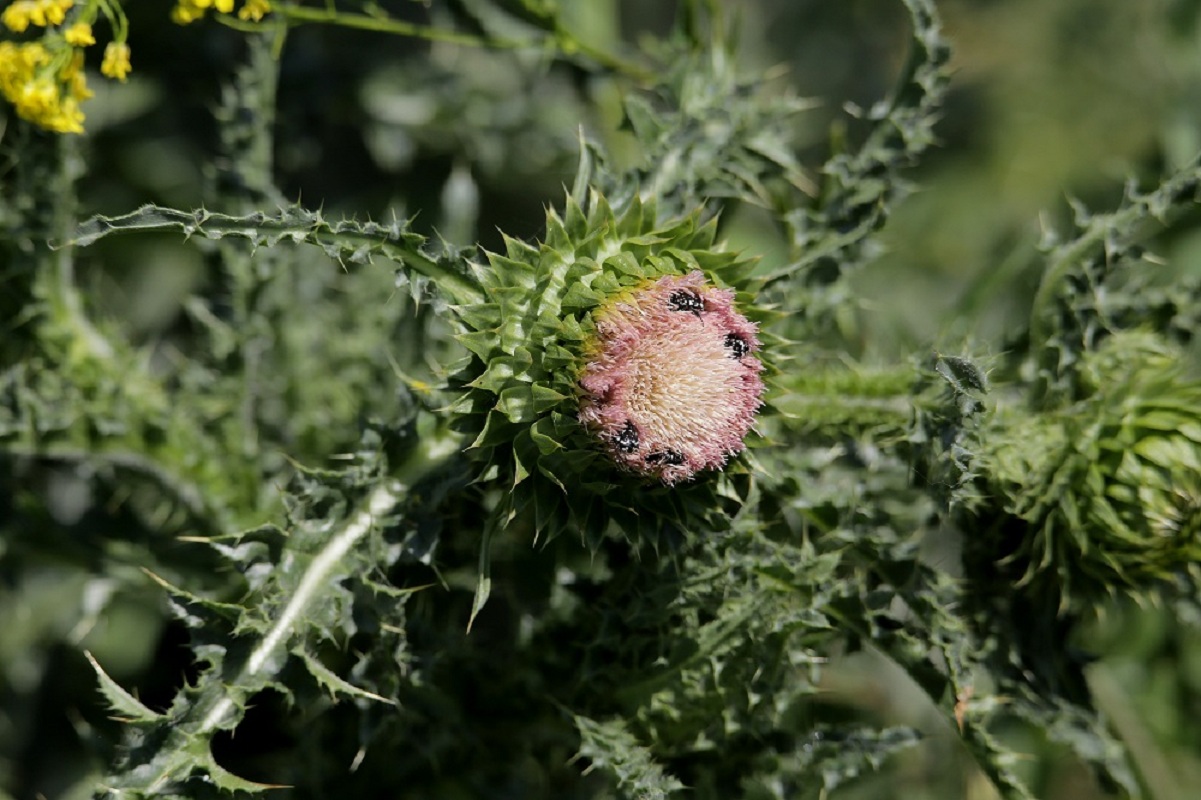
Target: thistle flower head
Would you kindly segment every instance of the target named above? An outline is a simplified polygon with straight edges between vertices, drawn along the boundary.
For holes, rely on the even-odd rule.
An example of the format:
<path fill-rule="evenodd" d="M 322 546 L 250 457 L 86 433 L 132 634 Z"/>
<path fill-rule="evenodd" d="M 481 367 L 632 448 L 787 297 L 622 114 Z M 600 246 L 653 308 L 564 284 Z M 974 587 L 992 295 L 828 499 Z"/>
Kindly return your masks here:
<path fill-rule="evenodd" d="M 742 451 L 763 393 L 761 344 L 756 324 L 734 309 L 738 290 L 747 288 L 752 264 L 714 246 L 714 222 L 700 223 L 699 214 L 664 222 L 636 197 L 619 216 L 594 192 L 586 209 L 570 198 L 564 216 L 548 211 L 546 240 L 537 246 L 514 240 L 475 269 L 483 299 L 455 307 L 462 330 L 458 338 L 474 355 L 452 382 L 464 390 L 454 405 L 458 427 L 475 435 L 470 451 L 486 462 L 482 475 L 511 485 L 506 498 L 513 512 L 532 507 L 537 529 L 552 535 L 571 526 L 595 538 L 614 520 L 644 536 L 671 525 L 684 529 L 702 515 L 711 529 L 728 523 L 729 503 L 746 488 L 717 491 L 716 483 L 746 469 L 729 463 Z"/>
<path fill-rule="evenodd" d="M 595 312 L 595 351 L 579 381 L 584 392 L 579 419 L 596 434 L 613 460 L 635 472 L 656 477 L 669 484 L 689 479 L 699 471 L 723 466 L 729 457 L 743 449 L 743 439 L 750 429 L 762 395 L 761 365 L 754 354 L 760 349 L 755 325 L 733 309 L 733 292 L 709 286 L 700 270 L 684 276 L 667 276 L 615 297 Z"/>

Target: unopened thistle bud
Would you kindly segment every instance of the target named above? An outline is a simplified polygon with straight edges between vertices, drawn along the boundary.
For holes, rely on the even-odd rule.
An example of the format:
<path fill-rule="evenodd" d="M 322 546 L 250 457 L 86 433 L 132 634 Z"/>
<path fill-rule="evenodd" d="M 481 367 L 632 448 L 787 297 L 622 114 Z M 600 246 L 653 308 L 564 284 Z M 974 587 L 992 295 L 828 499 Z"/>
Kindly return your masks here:
<path fill-rule="evenodd" d="M 979 436 L 977 463 L 988 483 L 987 501 L 974 513 L 977 520 L 991 523 L 970 533 L 967 544 L 968 563 L 996 576 L 997 566 L 1016 571 L 1020 585 L 1057 594 L 1061 610 L 1085 608 L 1119 592 L 1140 597 L 1200 569 L 1201 559 L 1201 384 L 1182 377 L 1179 354 L 1153 333 L 1121 332 L 1111 335 L 1097 351 L 1086 354 L 1081 364 L 1085 396 L 1065 407 L 1036 414 L 1025 412 L 999 412 Z"/>

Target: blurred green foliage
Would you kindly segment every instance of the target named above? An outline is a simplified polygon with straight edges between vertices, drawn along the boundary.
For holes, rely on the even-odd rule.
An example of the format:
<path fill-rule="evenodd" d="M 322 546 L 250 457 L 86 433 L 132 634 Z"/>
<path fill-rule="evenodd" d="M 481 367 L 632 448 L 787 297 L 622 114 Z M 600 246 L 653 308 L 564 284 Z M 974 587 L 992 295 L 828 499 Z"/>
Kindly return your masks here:
<path fill-rule="evenodd" d="M 194 423 L 222 447 L 266 467 L 279 484 L 246 473 L 203 477 L 226 492 L 207 508 L 167 508 L 153 498 L 160 476 L 114 481 L 114 466 L 80 468 L 64 453 L 46 459 L 9 451 L 0 464 L 0 798 L 84 798 L 114 753 L 120 726 L 106 716 L 84 649 L 149 708 L 164 709 L 183 680 L 196 679 L 185 629 L 166 611 L 163 589 L 140 572 L 145 568 L 176 585 L 221 586 L 218 560 L 175 538 L 208 514 L 238 529 L 264 524 L 281 503 L 292 466 L 360 448 L 359 433 L 333 423 L 395 418 L 397 404 L 421 405 L 412 387 L 438 381 L 434 364 L 447 356 L 446 331 L 382 271 L 330 271 L 320 257 L 298 250 L 288 279 L 268 284 L 249 275 L 215 320 L 190 300 L 219 282 L 220 245 L 198 248 L 172 234 L 107 238 L 77 253 L 73 275 L 92 318 L 128 338 L 139 361 L 178 363 L 217 329 L 252 319 L 238 304 L 252 304 L 262 325 L 260 374 L 282 382 L 260 393 L 277 423 L 250 439 L 238 416 L 218 408 L 205 420 L 174 420 L 164 398 L 129 392 L 137 415 L 177 442 Z M 940 6 L 954 51 L 951 92 L 934 133 L 939 143 L 906 177 L 914 189 L 875 238 L 870 262 L 850 278 L 861 308 L 838 321 L 850 355 L 869 367 L 893 364 L 932 347 L 1002 359 L 1026 324 L 1043 265 L 1037 246 L 1047 232 L 1069 229 L 1072 197 L 1095 209 L 1116 206 L 1128 177 L 1145 182 L 1192 161 L 1201 147 L 1201 5 L 1194 0 L 945 0 Z M 359 219 L 413 218 L 414 231 L 444 236 L 451 246 L 503 247 L 500 233 L 534 238 L 576 174 L 581 128 L 621 166 L 637 159 L 615 81 L 564 62 L 317 26 L 292 30 L 280 57 L 274 172 L 280 198 Z M 87 166 L 78 180 L 79 218 L 125 213 L 144 203 L 198 209 L 227 180 L 214 111 L 243 53 L 243 34 L 214 24 L 174 26 L 162 4 L 129 4 L 135 71 L 126 85 L 101 86 L 88 107 L 87 137 L 63 147 Z M 863 112 L 890 93 L 910 42 L 904 7 L 892 0 L 745 0 L 735 4 L 745 73 L 767 73 L 817 104 L 792 122 L 800 173 L 813 179 L 832 148 L 861 142 L 870 127 Z M 1201 620 L 1185 605 L 1133 603 L 1116 597 L 1066 643 L 1091 657 L 1087 683 L 1137 765 L 1151 798 L 1184 800 L 1201 781 Z M 912 677 L 878 653 L 838 647 L 806 707 L 791 710 L 800 727 L 824 724 L 914 727 L 924 736 L 882 768 L 830 793 L 833 798 L 987 799 L 998 796 Z M 325 697 L 286 697 L 257 695 L 243 728 L 219 741 L 217 759 L 234 772 L 265 780 L 278 773 L 283 752 L 324 753 L 358 764 L 352 743 L 320 740 L 330 728 L 306 728 L 308 708 L 325 710 Z M 538 774 L 545 797 L 608 796 L 599 775 L 576 786 L 571 741 L 512 742 L 522 732 L 443 717 L 441 729 L 422 730 L 430 752 L 396 755 L 406 768 L 452 751 L 444 738 L 474 735 L 472 753 L 508 746 L 514 774 Z M 563 2 L 565 22 L 586 44 L 611 53 L 667 34 L 678 4 L 635 0 Z M 1000 733 L 1010 747 L 1033 755 L 1015 767 L 1040 799 L 1081 800 L 1106 796 L 1077 757 L 1016 720 Z M 520 675 L 474 675 L 464 652 L 514 632 L 447 633 L 418 592 L 408 635 L 448 643 L 434 673 L 499 681 L 502 690 L 479 698 L 483 718 L 522 714 L 505 701 L 537 693 Z M 734 200 L 721 217 L 721 236 L 770 267 L 785 262 L 790 244 L 762 207 Z M 595 593 L 598 617 L 614 616 L 615 589 L 600 590 L 612 565 L 553 549 L 530 556 L 525 540 L 500 544 L 492 566 L 567 561 Z M 1201 276 L 1201 235 L 1190 217 L 1149 244 L 1166 263 L 1151 285 Z M 511 576 L 499 599 L 546 591 L 550 623 L 519 635 L 553 644 L 572 602 L 556 581 L 528 588 Z M 480 2 L 384 3 L 396 15 L 471 26 Z M 474 544 L 446 544 L 447 575 L 424 563 L 421 578 L 471 592 Z M 581 754 L 599 764 L 633 737 L 619 726 L 586 721 Z M 933 529 L 922 543 L 924 560 L 958 577 L 961 543 L 950 530 Z M 3 319 L 5 365 L 39 369 L 17 318 Z M 11 118 L 0 141 L 1 180 L 9 180 L 26 132 Z M 434 695 L 409 713 L 414 727 L 453 712 Z M 381 329 L 390 333 L 394 363 L 368 361 Z M 449 778 L 426 787 L 430 797 L 468 796 Z M 296 407 L 329 409 L 298 427 L 285 424 Z M 310 325 L 273 328 L 271 319 L 310 313 Z M 644 777 L 658 767 L 636 760 L 616 767 Z M 225 379 L 219 373 L 189 372 L 197 386 Z M 532 764 L 552 757 L 563 767 L 543 775 Z M 816 735 L 803 752 L 817 761 L 825 743 Z M 312 379 L 311 364 L 347 371 Z M 1184 357 L 1195 371 L 1196 345 L 1183 341 Z M 751 787 L 746 797 L 771 797 L 772 787 Z M 517 796 L 521 780 L 494 796 Z M 0 297 L 4 313 L 24 302 Z M 350 396 L 341 387 L 373 387 Z"/>

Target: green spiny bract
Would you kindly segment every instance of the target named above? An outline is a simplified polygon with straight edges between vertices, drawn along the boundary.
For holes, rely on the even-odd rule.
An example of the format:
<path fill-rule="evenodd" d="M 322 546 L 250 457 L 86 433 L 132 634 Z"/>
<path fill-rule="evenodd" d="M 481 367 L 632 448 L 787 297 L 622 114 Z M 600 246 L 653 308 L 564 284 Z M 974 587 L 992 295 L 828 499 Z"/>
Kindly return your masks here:
<path fill-rule="evenodd" d="M 1080 368 L 1085 395 L 1075 403 L 1036 414 L 1017 408 L 1001 410 L 977 433 L 977 465 L 994 500 L 975 510 L 975 519 L 986 524 L 968 528 L 969 568 L 973 563 L 997 576 L 995 563 L 1002 560 L 1000 575 L 1058 602 L 1061 611 L 1082 610 L 1118 592 L 1141 598 L 1192 570 L 1195 574 L 1201 554 L 1201 383 L 1183 378 L 1179 353 L 1156 334 L 1137 332 L 1114 333 L 1096 350 L 1085 354 Z"/>
<path fill-rule="evenodd" d="M 630 537 L 655 544 L 662 533 L 703 524 L 710 529 L 727 527 L 731 499 L 745 495 L 747 466 L 736 461 L 720 472 L 704 472 L 696 482 L 668 487 L 622 469 L 601 449 L 599 440 L 580 423 L 580 379 L 597 332 L 591 313 L 615 295 L 658 279 L 700 272 L 714 285 L 734 290 L 744 300 L 753 263 L 715 246 L 716 221 L 702 222 L 702 212 L 661 223 L 653 206 L 635 199 L 618 215 L 600 194 L 593 191 L 585 207 L 570 197 L 562 214 L 549 210 L 545 241 L 537 246 L 506 238 L 505 254 L 488 253 L 487 264 L 475 264 L 475 277 L 486 295 L 483 302 L 457 305 L 454 310 L 463 329 L 457 338 L 473 355 L 451 381 L 462 392 L 453 406 L 458 429 L 474 437 L 470 449 L 483 463 L 482 480 L 496 480 L 509 489 L 501 511 L 509 517 L 530 508 L 536 533 L 552 537 L 573 525 L 595 543 L 613 521 Z"/>

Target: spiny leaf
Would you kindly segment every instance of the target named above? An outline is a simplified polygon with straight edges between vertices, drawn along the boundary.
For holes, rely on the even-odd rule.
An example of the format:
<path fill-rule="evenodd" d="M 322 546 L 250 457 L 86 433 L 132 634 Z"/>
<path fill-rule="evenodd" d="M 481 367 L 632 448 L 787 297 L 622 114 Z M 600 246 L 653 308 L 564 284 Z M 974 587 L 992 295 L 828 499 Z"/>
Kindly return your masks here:
<path fill-rule="evenodd" d="M 800 750 L 798 760 L 804 772 L 815 772 L 821 776 L 822 786 L 827 791 L 831 791 L 859 777 L 866 772 L 880 770 L 887 759 L 898 753 L 917 746 L 923 737 L 912 728 L 894 727 L 877 730 L 866 728 L 847 729 L 823 727 L 814 730 Z"/>
<path fill-rule="evenodd" d="M 391 704 L 393 701 L 374 693 L 367 691 L 355 686 L 339 676 L 327 667 L 304 647 L 300 647 L 293 650 L 293 654 L 301 658 L 310 674 L 316 679 L 319 684 L 335 696 L 340 694 L 353 697 Z"/>
<path fill-rule="evenodd" d="M 656 763 L 651 752 L 632 735 L 620 719 L 612 719 L 599 722 L 583 716 L 572 715 L 581 740 L 578 756 L 589 759 L 593 769 L 602 769 L 614 777 L 619 795 L 630 800 L 666 800 L 685 788 L 679 780 L 667 773 L 661 765 Z"/>
<path fill-rule="evenodd" d="M 962 394 L 981 393 L 987 392 L 988 388 L 987 380 L 982 370 L 969 359 L 955 356 L 939 355 L 935 361 L 934 369 L 940 375 L 958 392 Z"/>
<path fill-rule="evenodd" d="M 503 511 L 508 505 L 503 503 L 494 513 L 492 519 L 484 526 L 479 547 L 477 584 L 473 598 L 471 610 L 466 629 L 470 631 L 475 619 L 486 604 L 490 596 L 492 587 L 491 570 L 491 555 L 492 539 L 497 525 L 503 526 L 508 520 L 493 522 L 500 519 L 501 514 L 507 517 L 511 512 Z"/>
<path fill-rule="evenodd" d="M 216 240 L 226 237 L 245 238 L 257 246 L 274 246 L 283 242 L 312 244 L 321 248 L 331 257 L 361 264 L 376 255 L 392 260 L 429 279 L 452 303 L 478 303 L 484 295 L 464 263 L 448 262 L 426 253 L 424 237 L 412 232 L 406 222 L 395 220 L 389 224 L 348 220 L 329 222 L 321 213 L 294 206 L 284 208 L 273 214 L 254 212 L 241 216 L 218 213 L 200 209 L 189 212 L 153 205 L 146 205 L 126 215 L 114 217 L 96 216 L 80 225 L 65 245 L 87 246 L 111 234 L 177 229 L 189 237 L 196 235 Z"/>
<path fill-rule="evenodd" d="M 96 673 L 99 683 L 99 687 L 106 699 L 111 710 L 117 713 L 122 721 L 137 723 L 157 723 L 166 719 L 164 715 L 155 712 L 147 707 L 127 692 L 106 673 L 90 652 L 85 651 L 84 654 Z"/>
<path fill-rule="evenodd" d="M 873 126 L 864 142 L 855 152 L 835 154 L 823 168 L 825 184 L 815 205 L 798 205 L 783 216 L 791 232 L 794 260 L 762 274 L 765 281 L 807 285 L 817 295 L 809 305 L 814 306 L 824 299 L 827 288 L 871 255 L 866 245 L 907 191 L 900 172 L 915 163 L 918 157 L 934 143 L 933 127 L 949 85 L 949 47 L 941 33 L 941 23 L 933 0 L 904 0 L 912 23 L 911 54 L 892 98 L 868 115 Z M 832 292 L 826 302 L 838 303 L 839 294 Z M 815 307 L 810 313 L 832 311 Z"/>
<path fill-rule="evenodd" d="M 323 640 L 322 615 L 316 610 L 332 606 L 330 595 L 346 591 L 334 577 L 340 573 L 354 573 L 350 564 L 367 559 L 353 551 L 381 520 L 389 518 L 405 498 L 404 487 L 391 482 L 377 484 L 360 506 L 332 506 L 333 518 L 306 520 L 309 530 L 323 534 L 316 550 L 302 554 L 295 549 L 311 543 L 296 533 L 283 551 L 271 579 L 262 587 L 258 608 L 246 610 L 238 624 L 250 647 L 239 647 L 233 658 L 225 645 L 197 645 L 197 654 L 204 654 L 211 664 L 193 687 L 184 688 L 173 706 L 170 719 L 159 715 L 144 720 L 158 731 L 141 739 L 143 745 L 128 752 L 126 769 L 110 781 L 135 797 L 147 796 L 163 785 L 176 786 L 195 773 L 232 790 L 249 791 L 257 785 L 228 774 L 212 760 L 210 745 L 216 732 L 235 728 L 254 694 L 268 688 L 286 689 L 278 680 L 290 652 L 298 652 L 320 685 L 359 697 L 383 699 L 350 684 L 310 657 L 307 645 Z M 220 632 L 204 630 L 202 634 L 226 642 Z M 137 702 L 120 693 L 114 697 L 124 705 Z M 270 611 L 266 619 L 258 616 L 264 609 Z"/>
<path fill-rule="evenodd" d="M 1145 274 L 1148 261 L 1140 244 L 1150 233 L 1195 208 L 1201 193 L 1201 162 L 1195 162 L 1165 177 L 1156 187 L 1140 193 L 1133 182 L 1128 183 L 1122 203 L 1114 212 L 1089 214 L 1079 207 L 1070 236 L 1047 230 L 1043 246 L 1049 258 L 1032 303 L 1029 336 L 1031 352 L 1042 373 L 1043 387 L 1052 402 L 1076 391 L 1076 367 L 1084 351 L 1094 348 L 1109 329 L 1137 329 L 1158 318 L 1165 332 L 1179 333 L 1186 342 L 1201 299 L 1201 285 L 1195 280 L 1181 281 L 1168 289 L 1152 285 Z"/>

